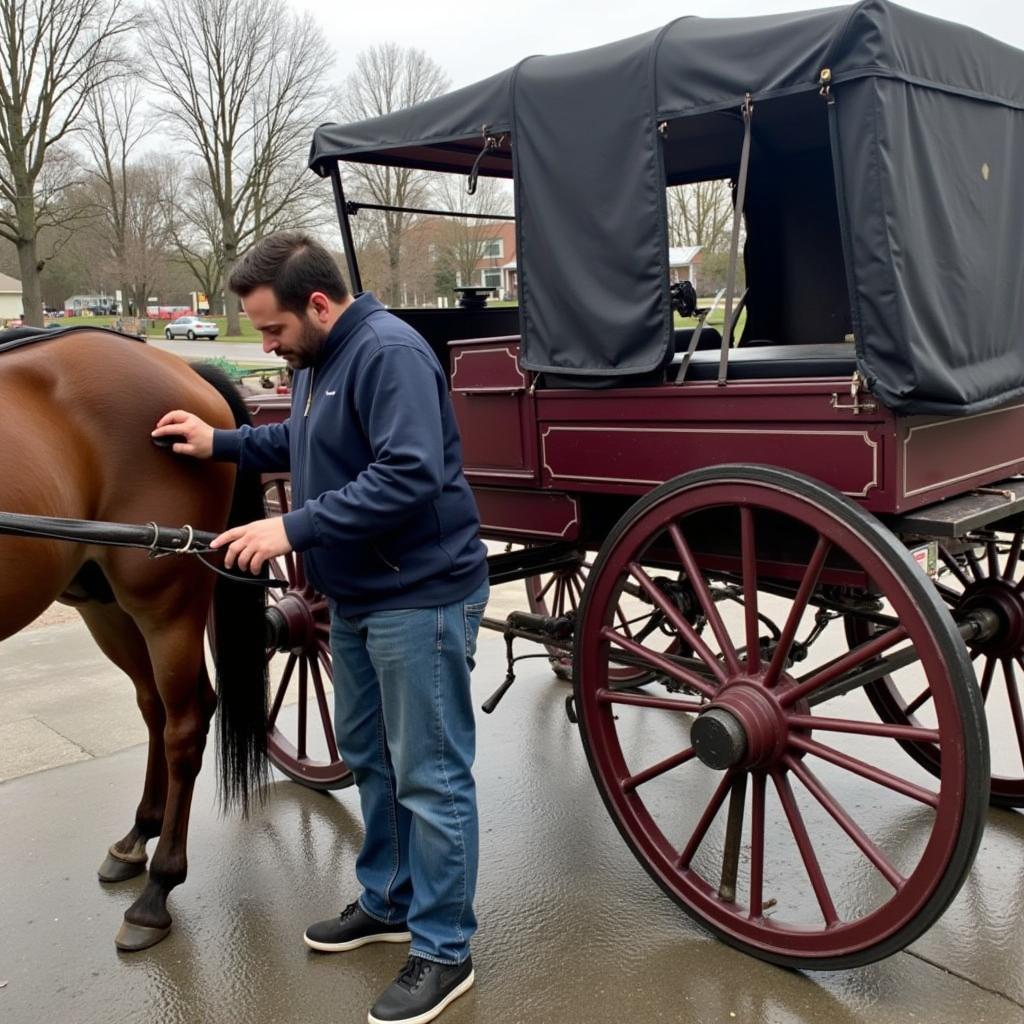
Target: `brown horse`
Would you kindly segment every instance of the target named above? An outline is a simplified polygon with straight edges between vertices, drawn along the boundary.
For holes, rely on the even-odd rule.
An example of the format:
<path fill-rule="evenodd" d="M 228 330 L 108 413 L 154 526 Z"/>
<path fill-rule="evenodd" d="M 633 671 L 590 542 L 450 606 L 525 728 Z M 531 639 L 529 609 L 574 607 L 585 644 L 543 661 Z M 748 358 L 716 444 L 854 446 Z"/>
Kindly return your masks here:
<path fill-rule="evenodd" d="M 25 627 L 56 600 L 75 606 L 104 654 L 130 677 L 150 738 L 145 783 L 132 828 L 112 846 L 98 873 L 103 882 L 118 882 L 146 871 L 146 841 L 159 836 L 143 892 L 126 913 L 115 943 L 123 950 L 139 950 L 160 941 L 171 928 L 166 897 L 187 876 L 186 842 L 190 805 L 211 718 L 220 700 L 219 743 L 222 797 L 247 809 L 250 792 L 265 779 L 266 667 L 262 637 L 265 597 L 260 587 L 222 579 L 188 555 L 151 559 L 145 551 L 0 535 L 0 641 Z M 93 330 L 74 330 L 0 354 L 0 404 L 5 442 L 0 448 L 0 511 L 142 524 L 189 525 L 214 532 L 264 515 L 259 480 L 237 475 L 233 465 L 182 458 L 151 444 L 150 432 L 161 415 L 173 408 L 188 408 L 216 427 L 228 428 L 248 419 L 243 402 L 227 378 L 136 341 Z M 211 686 L 204 659 L 204 632 L 212 605 L 217 695 Z"/>

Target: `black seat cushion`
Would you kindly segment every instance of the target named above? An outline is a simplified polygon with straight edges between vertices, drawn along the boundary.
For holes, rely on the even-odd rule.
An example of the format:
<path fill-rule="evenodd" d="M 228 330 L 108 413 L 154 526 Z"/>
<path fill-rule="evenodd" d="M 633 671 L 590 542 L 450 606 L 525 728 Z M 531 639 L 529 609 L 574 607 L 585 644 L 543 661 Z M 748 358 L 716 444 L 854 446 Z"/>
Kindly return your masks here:
<path fill-rule="evenodd" d="M 742 347 L 730 350 L 728 362 L 728 380 L 741 380 L 800 377 L 850 377 L 856 369 L 855 346 L 851 343 L 792 345 L 762 345 L 750 348 Z M 718 379 L 720 351 L 695 351 L 686 376 L 687 381 L 709 381 Z M 674 375 L 674 368 L 669 371 L 670 380 Z M 676 364 L 683 358 L 677 355 Z"/>

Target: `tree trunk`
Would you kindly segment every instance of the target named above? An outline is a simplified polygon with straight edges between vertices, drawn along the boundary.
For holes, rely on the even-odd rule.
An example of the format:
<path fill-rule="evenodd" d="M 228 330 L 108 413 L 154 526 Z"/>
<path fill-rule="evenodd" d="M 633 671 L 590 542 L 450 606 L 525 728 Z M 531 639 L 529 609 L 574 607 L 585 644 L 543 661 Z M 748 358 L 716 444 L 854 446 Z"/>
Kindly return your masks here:
<path fill-rule="evenodd" d="M 36 242 L 35 237 L 19 239 L 17 247 L 22 286 L 23 320 L 24 324 L 43 327 L 43 308 L 41 284 L 39 274 Z"/>
<path fill-rule="evenodd" d="M 225 218 L 223 228 L 224 280 L 226 284 L 237 258 L 237 244 L 233 224 L 229 218 Z M 240 306 L 238 298 L 235 294 L 225 287 L 226 336 L 231 337 L 237 337 L 241 334 L 239 310 Z M 210 300 L 212 309 L 212 296 L 207 296 Z"/>

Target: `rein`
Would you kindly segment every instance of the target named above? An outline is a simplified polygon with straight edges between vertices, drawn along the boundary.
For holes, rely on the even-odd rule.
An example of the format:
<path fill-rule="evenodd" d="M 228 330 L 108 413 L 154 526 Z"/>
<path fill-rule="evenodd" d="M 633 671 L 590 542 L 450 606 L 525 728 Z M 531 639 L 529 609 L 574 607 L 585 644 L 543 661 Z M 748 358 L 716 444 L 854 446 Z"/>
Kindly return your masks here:
<path fill-rule="evenodd" d="M 4 534 L 107 546 L 148 550 L 150 559 L 171 555 L 193 555 L 211 571 L 235 582 L 271 588 L 287 588 L 288 584 L 281 580 L 233 573 L 214 564 L 204 556 L 215 552 L 209 545 L 218 534 L 197 530 L 187 524 L 178 528 L 160 526 L 154 522 L 139 525 L 0 512 L 0 534 Z"/>

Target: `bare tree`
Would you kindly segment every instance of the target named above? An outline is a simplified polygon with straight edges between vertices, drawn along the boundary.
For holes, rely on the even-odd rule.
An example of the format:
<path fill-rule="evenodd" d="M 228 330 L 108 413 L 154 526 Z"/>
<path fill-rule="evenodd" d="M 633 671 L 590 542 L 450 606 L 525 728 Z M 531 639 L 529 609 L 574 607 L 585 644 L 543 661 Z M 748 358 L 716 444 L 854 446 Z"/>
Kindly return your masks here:
<path fill-rule="evenodd" d="M 37 241 L 41 229 L 57 225 L 63 196 L 78 180 L 66 143 L 70 135 L 81 126 L 83 112 L 93 92 L 121 72 L 118 50 L 121 35 L 133 25 L 120 0 L 0 0 L 0 235 L 16 245 L 22 282 L 25 319 L 31 324 L 42 325 L 40 273 L 46 261 L 39 257 Z"/>
<path fill-rule="evenodd" d="M 310 15 L 297 16 L 280 0 L 156 0 L 149 13 L 147 37 L 151 83 L 164 95 L 163 112 L 176 135 L 203 164 L 204 176 L 221 219 L 217 242 L 221 279 L 249 244 L 284 221 L 293 223 L 292 214 L 308 200 L 307 181 L 313 180 L 301 159 L 308 147 L 311 126 L 325 119 L 327 76 L 333 62 L 330 46 Z M 238 302 L 232 295 L 227 297 L 227 334 L 239 334 Z"/>
<path fill-rule="evenodd" d="M 124 302 L 137 291 L 131 282 L 133 270 L 139 269 L 138 258 L 146 255 L 145 248 L 131 244 L 130 235 L 133 227 L 150 236 L 152 223 L 132 189 L 145 184 L 145 175 L 131 165 L 132 154 L 152 128 L 141 117 L 141 90 L 137 80 L 125 78 L 103 84 L 87 100 L 89 130 L 84 137 L 91 159 L 88 172 L 96 187 L 102 234 L 111 254 L 113 275 L 120 285 Z M 150 211 L 159 217 L 160 207 L 158 202 Z"/>
<path fill-rule="evenodd" d="M 437 96 L 448 88 L 449 80 L 442 68 L 421 50 L 388 42 L 371 47 L 357 54 L 355 70 L 348 75 L 343 85 L 338 102 L 339 119 L 345 123 L 381 116 Z M 354 196 L 365 201 L 391 207 L 413 207 L 422 205 L 429 192 L 428 176 L 416 169 L 352 163 L 346 167 L 347 184 Z M 365 231 L 383 247 L 387 255 L 389 273 L 382 297 L 390 305 L 401 299 L 401 262 L 403 237 L 416 216 L 398 212 L 378 212 L 364 211 L 360 215 Z"/>
<path fill-rule="evenodd" d="M 190 173 L 182 174 L 180 167 L 168 167 L 163 179 L 162 204 L 164 208 L 173 260 L 186 268 L 197 285 L 199 290 L 207 295 L 211 311 L 215 308 L 215 298 L 220 294 L 224 277 L 223 250 L 223 219 L 214 191 L 201 165 Z"/>
<path fill-rule="evenodd" d="M 471 285 L 479 264 L 484 260 L 492 243 L 500 239 L 502 222 L 481 220 L 480 217 L 498 217 L 512 213 L 512 196 L 507 186 L 495 178 L 479 178 L 474 195 L 467 195 L 465 176 L 433 175 L 433 199 L 439 209 L 458 212 L 472 216 L 446 218 L 438 224 L 436 239 L 438 269 L 465 285 Z"/>
<path fill-rule="evenodd" d="M 685 246 L 702 246 L 707 252 L 718 252 L 724 250 L 728 245 L 733 213 L 732 192 L 729 181 L 724 180 L 711 180 L 669 188 L 669 215 L 671 244 Z"/>

